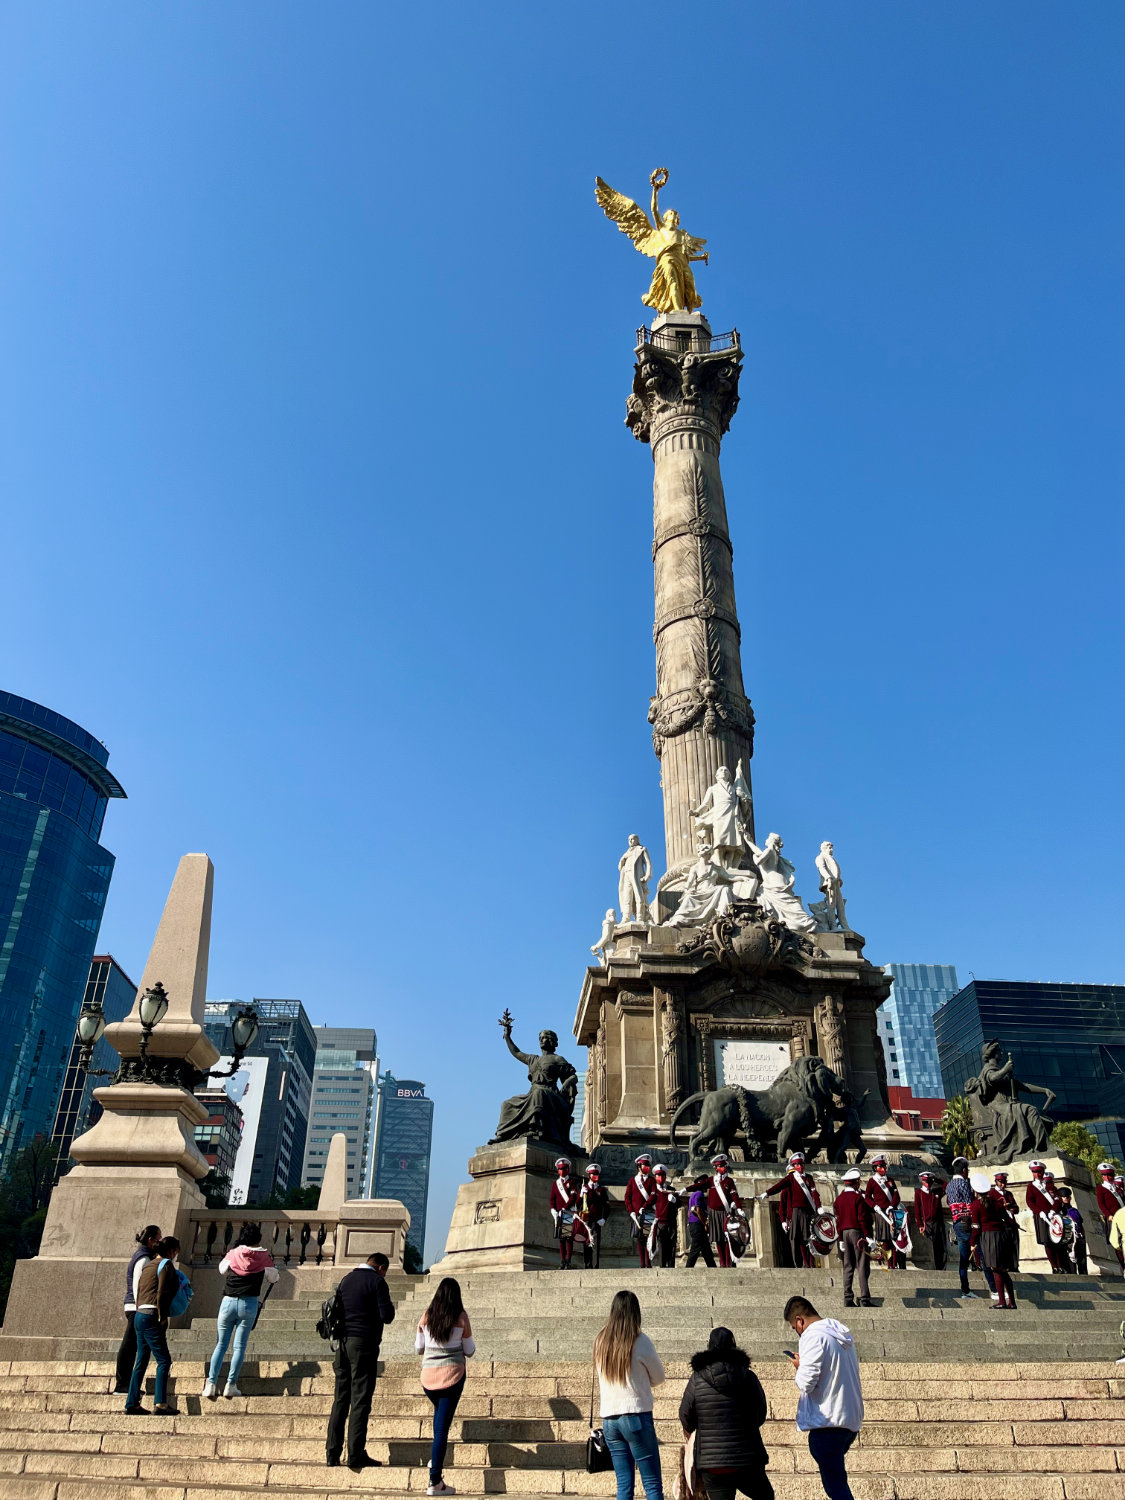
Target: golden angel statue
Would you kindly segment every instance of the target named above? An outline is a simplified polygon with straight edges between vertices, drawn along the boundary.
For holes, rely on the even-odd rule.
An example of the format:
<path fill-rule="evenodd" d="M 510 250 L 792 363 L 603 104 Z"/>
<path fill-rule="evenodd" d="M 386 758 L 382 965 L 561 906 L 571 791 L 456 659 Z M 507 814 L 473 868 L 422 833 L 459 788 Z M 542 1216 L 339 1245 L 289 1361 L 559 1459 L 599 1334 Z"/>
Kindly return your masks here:
<path fill-rule="evenodd" d="M 638 251 L 656 259 L 656 264 L 648 293 L 640 300 L 656 312 L 691 311 L 702 305 L 691 268 L 691 262 L 708 262 L 708 254 L 703 250 L 706 240 L 691 236 L 679 227 L 679 214 L 674 210 L 666 210 L 662 216 L 658 209 L 658 194 L 668 181 L 668 168 L 659 168 L 649 176 L 652 187 L 652 223 L 640 205 L 612 188 L 600 178 L 596 177 L 596 199 L 606 215 L 632 240 Z"/>

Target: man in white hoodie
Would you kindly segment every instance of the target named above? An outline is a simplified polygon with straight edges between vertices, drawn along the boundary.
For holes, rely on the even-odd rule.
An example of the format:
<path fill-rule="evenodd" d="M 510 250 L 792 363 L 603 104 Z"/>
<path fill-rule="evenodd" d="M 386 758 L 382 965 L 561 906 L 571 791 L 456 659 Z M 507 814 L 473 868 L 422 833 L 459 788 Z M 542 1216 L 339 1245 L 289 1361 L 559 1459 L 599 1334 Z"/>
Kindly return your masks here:
<path fill-rule="evenodd" d="M 860 1431 L 864 1413 L 858 1358 L 850 1330 L 838 1320 L 821 1317 L 806 1298 L 791 1296 L 784 1309 L 784 1319 L 799 1337 L 797 1353 L 791 1357 L 800 1394 L 796 1420 L 799 1431 L 808 1432 L 809 1450 L 820 1471 L 821 1482 L 828 1500 L 855 1500 L 846 1476 L 845 1456 Z"/>

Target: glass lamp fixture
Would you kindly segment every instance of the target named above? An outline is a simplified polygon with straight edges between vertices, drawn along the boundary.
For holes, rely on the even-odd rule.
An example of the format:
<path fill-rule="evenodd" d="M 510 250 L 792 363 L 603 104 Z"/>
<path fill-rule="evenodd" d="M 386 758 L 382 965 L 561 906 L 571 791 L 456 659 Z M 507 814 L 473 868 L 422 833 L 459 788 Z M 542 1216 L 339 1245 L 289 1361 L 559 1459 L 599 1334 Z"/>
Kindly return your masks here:
<path fill-rule="evenodd" d="M 80 1014 L 77 1027 L 79 1040 L 83 1047 L 92 1051 L 101 1039 L 106 1029 L 106 1022 L 102 1009 L 92 1006 L 88 1007 L 84 1006 Z"/>
<path fill-rule="evenodd" d="M 254 1044 L 260 1029 L 258 1019 L 253 1010 L 247 1008 L 239 1012 L 232 1024 L 232 1036 L 235 1054 L 238 1059 Z"/>
<path fill-rule="evenodd" d="M 169 999 L 160 981 L 145 992 L 140 1001 L 139 1012 L 141 1022 L 146 1031 L 151 1031 L 164 1017 L 168 1009 Z"/>

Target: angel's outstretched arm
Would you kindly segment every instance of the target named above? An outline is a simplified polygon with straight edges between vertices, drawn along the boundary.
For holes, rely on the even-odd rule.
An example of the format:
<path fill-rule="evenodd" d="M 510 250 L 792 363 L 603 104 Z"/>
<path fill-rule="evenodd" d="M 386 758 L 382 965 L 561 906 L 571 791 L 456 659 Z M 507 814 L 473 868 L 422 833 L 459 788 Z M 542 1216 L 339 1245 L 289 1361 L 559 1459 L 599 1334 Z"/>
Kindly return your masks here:
<path fill-rule="evenodd" d="M 651 205 L 653 226 L 658 230 L 661 226 L 661 222 L 658 207 L 658 196 L 660 189 L 654 180 L 653 187 Z"/>

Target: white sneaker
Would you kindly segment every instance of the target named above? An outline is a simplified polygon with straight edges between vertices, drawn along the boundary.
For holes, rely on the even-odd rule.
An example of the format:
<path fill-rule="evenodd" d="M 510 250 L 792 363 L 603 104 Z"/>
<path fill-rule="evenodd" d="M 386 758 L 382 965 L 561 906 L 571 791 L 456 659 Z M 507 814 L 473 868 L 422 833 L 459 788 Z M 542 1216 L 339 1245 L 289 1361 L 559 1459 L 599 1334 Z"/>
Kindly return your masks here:
<path fill-rule="evenodd" d="M 979 1300 L 978 1294 L 973 1293 L 970 1289 L 970 1291 L 962 1292 L 958 1294 L 958 1300 Z"/>
<path fill-rule="evenodd" d="M 211 1401 L 217 1400 L 219 1393 L 217 1384 L 209 1379 L 205 1380 L 201 1398 Z"/>
<path fill-rule="evenodd" d="M 998 1293 L 992 1292 L 990 1296 L 992 1303 L 998 1305 L 1000 1301 L 1000 1297 Z"/>
<path fill-rule="evenodd" d="M 456 1493 L 454 1487 L 442 1481 L 435 1485 L 432 1484 L 428 1486 L 426 1492 L 427 1496 L 437 1496 L 452 1495 Z"/>
<path fill-rule="evenodd" d="M 223 1392 L 224 1399 L 229 1399 L 242 1396 L 242 1394 L 236 1384 L 228 1382 Z"/>

